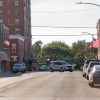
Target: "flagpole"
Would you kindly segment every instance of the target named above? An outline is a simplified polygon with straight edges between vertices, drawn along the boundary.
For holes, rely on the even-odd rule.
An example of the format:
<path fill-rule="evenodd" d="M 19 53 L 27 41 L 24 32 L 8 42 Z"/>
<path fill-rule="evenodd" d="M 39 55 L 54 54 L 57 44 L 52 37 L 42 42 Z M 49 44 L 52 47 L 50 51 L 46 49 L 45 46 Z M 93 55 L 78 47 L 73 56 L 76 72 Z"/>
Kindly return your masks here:
<path fill-rule="evenodd" d="M 93 42 L 92 45 L 93 51 L 92 54 L 93 59 L 94 57 L 94 51 Z M 91 33 L 92 37 L 92 41 L 93 41 L 94 35 L 92 34 Z"/>

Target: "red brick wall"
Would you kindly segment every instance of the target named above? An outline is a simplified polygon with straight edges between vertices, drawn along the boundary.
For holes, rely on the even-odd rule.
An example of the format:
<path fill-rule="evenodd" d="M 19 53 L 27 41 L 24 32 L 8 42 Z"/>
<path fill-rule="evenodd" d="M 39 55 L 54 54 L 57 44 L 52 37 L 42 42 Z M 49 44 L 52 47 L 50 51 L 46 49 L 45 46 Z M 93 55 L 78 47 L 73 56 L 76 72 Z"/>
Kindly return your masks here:
<path fill-rule="evenodd" d="M 9 40 L 10 42 L 10 56 L 19 56 L 19 48 L 18 43 L 18 39 L 11 39 Z M 13 44 L 16 43 L 16 53 L 12 53 L 12 44 Z"/>
<path fill-rule="evenodd" d="M 23 62 L 24 52 L 24 41 L 20 40 L 19 41 L 19 55 L 20 61 L 18 61 L 22 63 Z"/>
<path fill-rule="evenodd" d="M 14 1 L 16 0 L 9 0 L 10 1 L 10 5 L 8 7 L 7 2 L 8 0 L 3 0 L 3 5 L 4 6 L 0 7 L 0 10 L 3 10 L 3 16 L 0 16 L 0 19 L 3 19 L 4 21 L 5 27 L 6 25 L 9 29 L 10 27 L 10 33 L 13 34 L 15 33 L 15 28 L 20 28 L 20 34 L 24 35 L 24 26 L 23 28 L 24 22 L 24 9 L 23 0 L 19 0 L 19 6 L 16 7 Z M 19 19 L 19 24 L 17 25 L 15 25 L 15 19 L 19 18 L 17 19 Z M 15 10 L 19 10 L 19 15 L 15 15 Z M 8 19 L 10 19 L 10 25 L 8 25 Z M 8 10 L 10 10 L 10 14 L 8 14 Z"/>
<path fill-rule="evenodd" d="M 15 28 L 19 28 L 20 30 L 20 34 L 24 36 L 26 36 L 25 47 L 25 51 L 29 53 L 30 56 L 31 54 L 30 55 L 31 47 L 31 37 L 30 39 L 31 31 L 31 16 L 30 5 L 30 1 L 32 0 L 18 0 L 19 2 L 19 6 L 16 7 L 14 2 L 16 1 L 14 0 L 9 0 L 10 1 L 10 5 L 8 7 L 7 2 L 8 0 L 1 0 L 3 1 L 3 5 L 4 6 L 0 7 L 0 11 L 1 10 L 3 11 L 3 15 L 1 17 L 0 15 L 0 19 L 1 19 L 5 20 L 3 22 L 4 25 L 10 29 L 10 34 L 15 34 Z M 17 26 L 15 23 L 15 19 L 19 19 L 19 23 Z M 15 10 L 19 10 L 19 15 L 15 15 Z M 10 26 L 8 23 L 8 19 L 10 19 Z M 10 14 L 8 14 L 8 10 L 10 10 Z M 26 26 L 28 27 L 23 27 Z"/>

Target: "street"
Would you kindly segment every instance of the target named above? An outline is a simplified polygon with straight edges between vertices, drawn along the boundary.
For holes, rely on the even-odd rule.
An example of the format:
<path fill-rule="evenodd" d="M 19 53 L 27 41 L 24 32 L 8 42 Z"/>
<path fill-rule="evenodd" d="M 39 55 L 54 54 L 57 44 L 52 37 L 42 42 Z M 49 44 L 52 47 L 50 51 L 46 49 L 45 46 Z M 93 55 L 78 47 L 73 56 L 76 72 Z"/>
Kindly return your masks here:
<path fill-rule="evenodd" d="M 0 80 L 2 80 L 2 82 L 0 82 L 0 86 L 2 84 L 5 84 L 5 88 L 4 86 L 0 87 L 0 100 L 100 100 L 100 85 L 96 86 L 93 88 L 89 87 L 88 85 L 88 81 L 86 79 L 82 77 L 82 75 L 81 71 L 74 71 L 72 72 L 36 72 L 26 73 L 23 75 L 19 73 L 18 72 L 16 76 L 14 73 L 15 76 L 4 77 L 0 77 Z M 6 81 L 3 81 L 4 80 Z"/>

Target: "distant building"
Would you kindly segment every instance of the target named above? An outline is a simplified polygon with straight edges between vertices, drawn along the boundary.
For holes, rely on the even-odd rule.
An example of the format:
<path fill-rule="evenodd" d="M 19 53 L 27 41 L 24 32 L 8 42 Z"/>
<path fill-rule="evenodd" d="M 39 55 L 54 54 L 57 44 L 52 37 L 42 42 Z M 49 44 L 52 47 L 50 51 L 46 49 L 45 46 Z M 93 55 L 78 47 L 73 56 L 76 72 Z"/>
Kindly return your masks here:
<path fill-rule="evenodd" d="M 2 68 L 2 72 L 5 72 L 10 70 L 9 59 L 9 29 L 3 25 L 0 25 L 0 73 Z"/>
<path fill-rule="evenodd" d="M 100 40 L 100 18 L 97 23 L 97 39 Z M 100 46 L 99 44 L 98 51 L 98 59 L 100 59 Z"/>
<path fill-rule="evenodd" d="M 24 41 L 25 37 L 19 34 L 13 34 L 15 35 L 11 35 L 9 36 L 10 46 L 10 62 L 11 70 L 14 63 L 22 63 L 23 61 L 24 54 L 25 48 L 24 49 L 25 45 L 24 47 L 25 43 Z"/>
<path fill-rule="evenodd" d="M 10 51 L 11 57 L 12 59 L 13 57 L 15 61 L 15 56 L 19 57 L 20 54 L 22 54 L 21 61 L 23 56 L 23 55 L 21 50 L 19 50 L 24 48 L 23 53 L 24 53 L 24 57 L 28 59 L 30 58 L 31 54 L 31 44 L 32 46 L 31 41 L 31 12 L 30 10 L 31 0 L 0 0 L 0 24 L 6 24 L 4 25 L 10 29 L 9 31 L 10 33 L 10 39 L 11 45 L 10 49 L 12 50 L 11 46 L 12 47 L 13 45 L 13 48 L 15 44 L 16 45 L 16 49 L 16 53 L 11 53 Z M 23 46 L 20 48 L 17 48 L 18 47 L 19 47 L 21 41 Z M 16 39 L 13 39 L 13 37 L 16 37 Z M 14 44 L 13 42 L 14 40 Z M 24 46 L 23 44 L 24 42 Z"/>

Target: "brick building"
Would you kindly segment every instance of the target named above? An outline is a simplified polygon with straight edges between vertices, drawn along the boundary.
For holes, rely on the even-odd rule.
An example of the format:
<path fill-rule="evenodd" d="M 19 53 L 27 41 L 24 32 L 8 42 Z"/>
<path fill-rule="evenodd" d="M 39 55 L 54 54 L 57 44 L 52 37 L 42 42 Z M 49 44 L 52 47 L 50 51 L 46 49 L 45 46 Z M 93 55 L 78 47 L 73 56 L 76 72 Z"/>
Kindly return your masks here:
<path fill-rule="evenodd" d="M 2 72 L 5 72 L 10 70 L 9 61 L 9 52 L 10 54 L 9 49 L 9 29 L 3 25 L 0 25 L 0 73 L 2 68 Z M 6 41 L 8 42 L 5 42 Z"/>
<path fill-rule="evenodd" d="M 30 4 L 31 0 L 0 0 L 0 24 L 3 24 L 11 30 L 9 30 L 10 34 L 10 37 L 11 41 L 10 39 L 11 44 L 10 47 L 11 45 L 10 50 L 12 47 L 13 42 L 12 44 L 13 40 L 16 45 L 16 53 L 20 53 L 16 55 L 14 53 L 10 52 L 11 57 L 12 55 L 11 59 L 13 56 L 17 56 L 21 54 L 23 55 L 21 55 L 22 57 L 20 58 L 27 57 L 29 59 L 31 55 L 31 44 L 32 46 L 31 41 L 31 19 Z M 24 47 L 18 47 L 21 46 L 20 43 L 21 42 L 23 43 L 24 40 Z M 24 48 L 23 52 L 24 51 L 23 53 L 20 49 L 20 48 Z M 15 42 L 16 40 L 16 44 Z"/>

